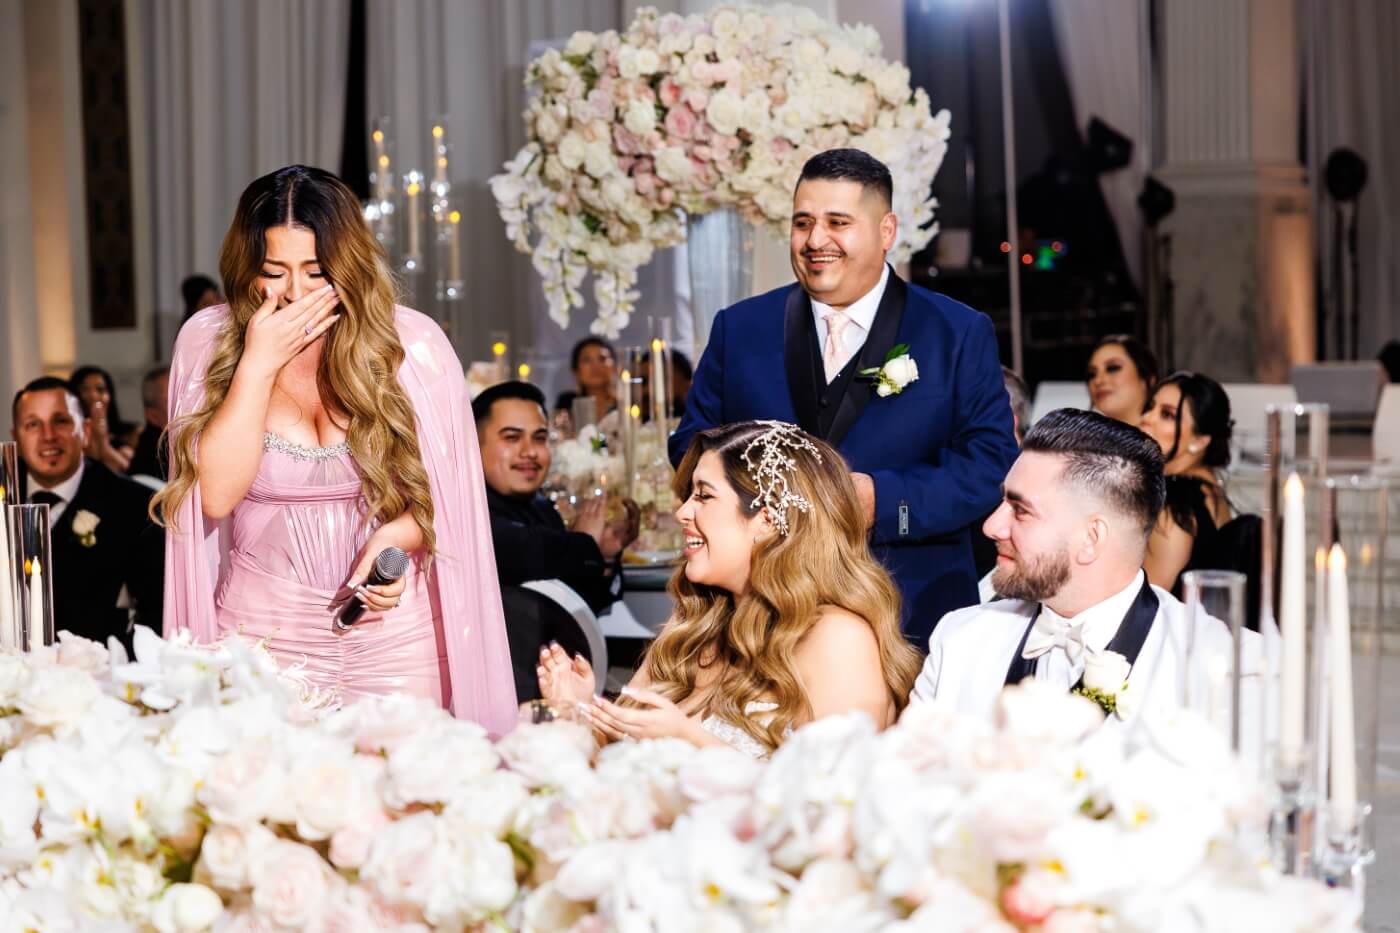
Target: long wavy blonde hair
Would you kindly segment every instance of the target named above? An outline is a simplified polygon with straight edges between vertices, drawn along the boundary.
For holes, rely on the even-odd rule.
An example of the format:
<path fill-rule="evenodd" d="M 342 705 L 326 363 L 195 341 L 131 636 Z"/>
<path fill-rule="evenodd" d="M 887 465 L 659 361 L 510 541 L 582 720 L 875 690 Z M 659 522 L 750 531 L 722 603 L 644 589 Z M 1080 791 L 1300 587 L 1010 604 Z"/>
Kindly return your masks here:
<path fill-rule="evenodd" d="M 672 619 L 645 655 L 644 664 L 653 688 L 678 704 L 695 694 L 701 669 L 718 668 L 717 678 L 704 701 L 704 712 L 739 726 L 771 750 L 779 746 L 788 728 L 813 711 L 793 660 L 798 644 L 816 623 L 821 605 L 838 607 L 867 620 L 877 640 L 884 680 L 897 711 L 905 707 L 923 659 L 900 633 L 900 595 L 888 573 L 871 555 L 861 508 L 846 463 L 830 445 L 804 434 L 820 454 L 794 447 L 785 450 L 795 463 L 788 477 L 790 488 L 810 504 L 809 512 L 788 508 L 789 534 L 763 539 L 753 547 L 747 588 L 741 595 L 689 581 L 681 568 L 667 586 L 676 608 Z M 743 460 L 743 451 L 772 423 L 744 422 L 703 431 L 695 437 L 676 474 L 673 488 L 682 502 L 690 497 L 694 469 L 705 452 L 719 454 L 727 480 L 740 497 L 740 517 L 749 518 L 759 491 Z M 757 701 L 778 704 L 772 717 L 761 723 L 743 713 L 748 703 Z"/>
<path fill-rule="evenodd" d="M 223 402 L 243 352 L 246 325 L 263 300 L 255 286 L 266 256 L 265 231 L 278 226 L 300 227 L 314 233 L 320 269 L 339 294 L 341 320 L 327 332 L 316 378 L 323 403 L 337 420 L 344 418 L 349 448 L 360 474 L 367 521 L 389 521 L 410 510 L 429 554 L 435 549 L 434 514 L 428 477 L 422 461 L 413 408 L 396 375 L 405 355 L 395 325 L 395 287 L 384 253 L 364 223 L 357 197 L 338 177 L 319 169 L 295 164 L 257 179 L 243 192 L 221 250 L 220 272 L 229 302 L 229 315 L 217 339 L 205 378 L 205 394 L 202 407 L 171 422 L 167 429 L 170 441 L 170 482 L 152 503 L 152 515 L 173 516 L 198 479 L 194 443 Z"/>

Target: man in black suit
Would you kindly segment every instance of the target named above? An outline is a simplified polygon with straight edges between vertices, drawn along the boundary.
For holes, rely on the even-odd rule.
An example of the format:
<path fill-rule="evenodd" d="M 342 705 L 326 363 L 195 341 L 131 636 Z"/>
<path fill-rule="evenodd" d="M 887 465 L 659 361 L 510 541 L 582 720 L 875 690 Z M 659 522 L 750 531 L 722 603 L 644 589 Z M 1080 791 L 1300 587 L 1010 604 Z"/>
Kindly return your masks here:
<path fill-rule="evenodd" d="M 69 392 L 64 380 L 43 376 L 22 388 L 12 403 L 13 437 L 18 443 L 26 502 L 50 504 L 55 627 L 104 643 L 109 635 L 118 637 L 130 650 L 132 621 L 162 629 L 164 534 L 147 516 L 152 491 L 83 456 L 85 425 L 78 399 Z M 124 586 L 132 611 L 117 605 Z"/>
<path fill-rule="evenodd" d="M 168 402 L 169 366 L 163 366 L 151 370 L 143 377 L 142 390 L 145 423 L 139 437 L 128 468 L 128 474 L 133 477 L 144 477 L 162 482 L 168 479 L 168 448 L 162 437 L 164 429 L 168 423 Z"/>
<path fill-rule="evenodd" d="M 627 518 L 608 523 L 601 498 L 583 505 L 571 528 L 567 528 L 551 502 L 539 493 L 551 465 L 544 394 L 535 386 L 522 382 L 505 382 L 486 389 L 472 403 L 481 450 L 496 563 L 500 581 L 519 699 L 539 697 L 535 673 L 540 646 L 556 640 L 569 651 L 587 653 L 586 642 L 568 613 L 520 585 L 533 580 L 559 579 L 579 594 L 599 614 L 620 597 L 620 554 L 638 535 L 640 514 L 635 504 L 627 501 Z"/>

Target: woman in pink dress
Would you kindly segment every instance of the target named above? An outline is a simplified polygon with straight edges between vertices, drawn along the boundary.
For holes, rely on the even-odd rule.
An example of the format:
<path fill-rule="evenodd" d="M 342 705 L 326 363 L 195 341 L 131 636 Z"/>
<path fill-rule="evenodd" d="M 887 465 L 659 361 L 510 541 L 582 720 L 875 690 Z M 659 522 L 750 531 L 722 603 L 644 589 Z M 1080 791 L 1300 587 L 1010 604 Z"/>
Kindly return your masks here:
<path fill-rule="evenodd" d="M 419 313 L 396 305 L 385 256 L 365 225 L 353 193 L 332 174 L 294 165 L 257 179 L 244 191 L 222 249 L 220 270 L 230 302 L 197 312 L 180 331 L 171 372 L 171 480 L 156 502 L 168 520 L 165 634 L 189 628 L 200 641 L 236 633 L 265 640 L 278 661 L 297 667 L 342 702 L 395 691 L 428 697 L 500 735 L 515 723 L 516 708 L 478 450 L 462 367 L 438 325 Z M 393 545 L 412 556 L 409 572 L 392 585 L 363 587 L 377 554 Z M 349 630 L 338 631 L 333 620 L 347 599 L 359 599 L 367 610 Z"/>

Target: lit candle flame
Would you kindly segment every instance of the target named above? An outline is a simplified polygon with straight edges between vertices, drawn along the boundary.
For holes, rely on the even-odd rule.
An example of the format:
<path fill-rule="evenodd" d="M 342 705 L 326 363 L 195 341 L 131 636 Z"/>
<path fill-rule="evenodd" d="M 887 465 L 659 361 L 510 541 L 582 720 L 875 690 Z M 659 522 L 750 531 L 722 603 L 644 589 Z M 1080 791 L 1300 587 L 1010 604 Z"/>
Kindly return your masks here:
<path fill-rule="evenodd" d="M 437 161 L 437 165 L 444 168 L 447 167 L 448 161 L 446 157 L 439 157 Z"/>
<path fill-rule="evenodd" d="M 526 363 L 521 363 L 518 367 L 518 374 L 521 379 L 527 379 L 530 373 L 530 366 Z"/>
<path fill-rule="evenodd" d="M 656 338 L 651 341 L 651 348 L 653 352 L 660 352 L 664 345 L 663 340 Z"/>
<path fill-rule="evenodd" d="M 1330 553 L 1326 558 L 1327 568 L 1345 572 L 1347 565 L 1347 560 L 1345 552 L 1340 544 L 1333 544 Z M 1321 548 L 1318 553 L 1321 554 Z"/>
<path fill-rule="evenodd" d="M 1283 488 L 1284 499 L 1302 498 L 1304 494 L 1303 483 L 1296 472 L 1290 475 Z"/>
<path fill-rule="evenodd" d="M 641 410 L 639 405 L 635 404 L 631 406 L 630 413 L 631 417 L 639 419 L 641 415 Z"/>
<path fill-rule="evenodd" d="M 440 125 L 436 125 L 432 127 L 432 136 L 436 139 L 441 139 L 444 134 L 444 128 Z"/>
<path fill-rule="evenodd" d="M 377 129 L 373 131 L 372 136 L 373 141 L 377 143 L 382 142 L 384 138 L 384 134 L 382 130 Z"/>
<path fill-rule="evenodd" d="M 451 224 L 459 224 L 461 220 L 461 215 L 459 211 L 454 210 L 449 213 L 448 218 Z"/>
<path fill-rule="evenodd" d="M 625 382 L 630 381 L 631 377 L 629 370 L 624 369 L 621 373 L 620 379 Z"/>
<path fill-rule="evenodd" d="M 386 168 L 389 166 L 390 162 L 389 156 L 385 155 L 381 155 L 378 160 L 378 163 L 381 168 Z"/>
<path fill-rule="evenodd" d="M 507 347 L 504 342 L 497 341 L 492 346 L 492 351 L 495 356 L 502 356 L 506 353 Z"/>

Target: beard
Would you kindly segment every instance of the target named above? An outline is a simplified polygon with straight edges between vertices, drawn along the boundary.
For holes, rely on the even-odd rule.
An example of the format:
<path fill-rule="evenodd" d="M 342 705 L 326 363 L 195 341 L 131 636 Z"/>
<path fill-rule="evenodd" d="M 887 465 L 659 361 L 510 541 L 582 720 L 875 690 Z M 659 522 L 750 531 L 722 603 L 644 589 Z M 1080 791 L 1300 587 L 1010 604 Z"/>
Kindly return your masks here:
<path fill-rule="evenodd" d="M 1043 602 L 1056 594 L 1068 583 L 1071 573 L 1071 561 L 1067 548 L 1038 555 L 1028 562 L 1019 556 L 1011 555 L 1014 565 L 1008 568 L 998 567 L 993 574 L 991 581 L 996 593 L 1003 598 L 1024 600 L 1034 602 Z"/>

